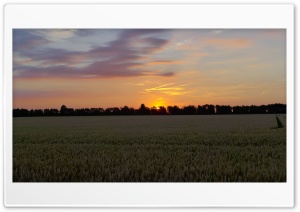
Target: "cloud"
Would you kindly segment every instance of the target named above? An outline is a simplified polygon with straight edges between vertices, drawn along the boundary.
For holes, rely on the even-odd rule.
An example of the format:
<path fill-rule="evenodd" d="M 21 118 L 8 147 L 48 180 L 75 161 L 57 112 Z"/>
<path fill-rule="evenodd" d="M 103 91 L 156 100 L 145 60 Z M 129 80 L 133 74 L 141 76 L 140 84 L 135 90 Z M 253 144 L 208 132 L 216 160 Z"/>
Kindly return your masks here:
<path fill-rule="evenodd" d="M 98 31 L 99 33 L 99 30 L 95 29 L 76 29 L 74 32 L 76 35 L 81 36 L 83 37 L 97 34 Z"/>
<path fill-rule="evenodd" d="M 122 31 L 121 36 L 124 37 L 128 38 L 135 37 L 146 37 L 159 36 L 163 33 L 171 31 L 174 31 L 171 29 L 126 29 Z"/>
<path fill-rule="evenodd" d="M 146 91 L 151 92 L 149 91 L 154 91 L 158 90 L 169 89 L 164 87 L 175 84 L 173 83 L 167 83 L 169 84 L 164 84 L 153 88 L 145 89 Z"/>
<path fill-rule="evenodd" d="M 225 31 L 223 30 L 212 30 L 210 34 L 213 35 L 221 34 L 221 33 Z"/>
<path fill-rule="evenodd" d="M 177 60 L 159 60 L 155 61 L 147 62 L 147 65 L 167 65 L 176 64 L 180 64 L 184 62 Z"/>
<path fill-rule="evenodd" d="M 251 45 L 251 41 L 246 39 L 223 39 L 209 38 L 211 39 L 206 39 L 205 42 L 206 44 L 211 45 L 222 47 L 231 48 L 246 48 L 250 46 Z"/>
<path fill-rule="evenodd" d="M 20 52 L 24 54 L 33 47 L 50 42 L 47 39 L 37 35 L 32 34 L 32 31 L 27 29 L 14 29 L 13 32 L 13 51 L 16 52 Z"/>
<path fill-rule="evenodd" d="M 69 38 L 74 36 L 75 35 L 77 30 L 75 29 L 41 29 L 37 30 L 33 30 L 32 33 L 33 34 L 39 36 L 43 38 L 45 38 L 50 41 L 55 41 Z"/>
<path fill-rule="evenodd" d="M 33 51 L 33 47 L 34 48 L 38 47 L 44 44 L 48 44 L 52 42 L 54 42 L 58 40 L 69 38 L 75 35 L 77 30 L 75 29 L 35 29 L 37 30 L 31 29 L 14 29 L 13 32 L 13 48 L 15 53 L 19 53 L 26 54 Z M 22 50 L 26 50 L 27 51 L 22 51 Z"/>
<path fill-rule="evenodd" d="M 149 93 L 154 92 L 161 92 L 168 95 L 175 96 L 181 95 L 185 95 L 189 93 L 193 92 L 195 91 L 187 90 L 184 87 L 192 83 L 180 85 L 176 85 L 174 86 L 175 83 L 167 83 L 169 84 L 165 84 L 151 88 L 145 89 L 143 90 Z"/>
<path fill-rule="evenodd" d="M 22 99 L 34 98 L 32 99 L 39 98 L 50 98 L 65 97 L 76 96 L 76 94 L 72 94 L 71 92 L 65 91 L 61 91 L 51 90 L 47 91 L 43 90 L 35 90 L 31 89 L 25 90 L 19 90 L 19 89 L 13 91 L 13 95 L 14 99 Z M 78 91 L 77 94 L 78 96 Z"/>
<path fill-rule="evenodd" d="M 143 60 L 152 54 L 162 49 L 168 43 L 168 39 L 164 38 L 161 33 L 166 30 L 152 29 L 143 29 L 131 30 L 118 30 L 119 34 L 118 38 L 108 43 L 104 46 L 95 46 L 91 49 L 87 51 L 69 51 L 64 49 L 50 48 L 38 48 L 31 51 L 23 51 L 19 52 L 19 48 L 16 48 L 16 52 L 20 53 L 21 57 L 26 58 L 31 61 L 35 61 L 38 65 L 32 66 L 26 66 L 26 63 L 14 63 L 14 69 L 15 75 L 21 77 L 77 77 L 122 77 L 145 76 L 158 76 L 169 77 L 174 76 L 174 72 L 167 72 L 152 70 L 145 66 L 148 64 Z M 30 34 L 30 38 L 36 39 L 38 35 L 43 35 L 49 40 L 53 37 L 64 39 L 72 36 L 79 31 L 69 30 L 52 30 L 48 31 L 44 30 L 40 30 Z M 162 63 L 161 60 L 156 63 Z M 157 61 L 152 61 L 154 63 Z"/>
<path fill-rule="evenodd" d="M 15 69 L 18 71 L 15 71 L 15 77 L 32 78 L 39 78 L 56 77 L 79 78 L 99 77 L 103 78 L 124 77 L 152 76 L 156 76 L 169 77 L 174 76 L 174 73 L 170 72 L 165 73 L 161 73 L 156 71 L 148 71 L 137 69 L 131 70 L 132 63 L 117 63 L 113 61 L 101 61 L 92 64 L 85 67 L 70 67 L 61 65 L 44 67 L 22 66 L 17 66 Z"/>
<path fill-rule="evenodd" d="M 13 59 L 13 62 L 15 66 L 18 65 L 16 66 L 23 65 L 32 65 L 33 61 L 32 59 L 27 57 L 28 58 L 23 57 L 19 57 L 15 56 Z"/>
<path fill-rule="evenodd" d="M 175 73 L 173 72 L 169 72 L 165 73 L 162 73 L 158 75 L 161 76 L 170 77 L 175 76 Z"/>

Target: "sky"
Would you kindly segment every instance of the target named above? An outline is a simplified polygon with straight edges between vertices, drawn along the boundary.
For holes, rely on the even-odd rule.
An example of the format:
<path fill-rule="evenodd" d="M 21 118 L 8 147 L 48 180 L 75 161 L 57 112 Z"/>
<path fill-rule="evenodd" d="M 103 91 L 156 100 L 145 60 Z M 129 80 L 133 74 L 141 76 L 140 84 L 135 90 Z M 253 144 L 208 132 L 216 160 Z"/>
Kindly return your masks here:
<path fill-rule="evenodd" d="M 127 106 L 137 108 L 143 103 L 148 107 L 175 105 L 180 106 L 212 104 L 217 105 L 258 105 L 278 103 L 286 103 L 286 29 L 13 29 L 13 107 L 31 109 L 60 108 L 62 104 L 72 108 L 102 108 Z"/>

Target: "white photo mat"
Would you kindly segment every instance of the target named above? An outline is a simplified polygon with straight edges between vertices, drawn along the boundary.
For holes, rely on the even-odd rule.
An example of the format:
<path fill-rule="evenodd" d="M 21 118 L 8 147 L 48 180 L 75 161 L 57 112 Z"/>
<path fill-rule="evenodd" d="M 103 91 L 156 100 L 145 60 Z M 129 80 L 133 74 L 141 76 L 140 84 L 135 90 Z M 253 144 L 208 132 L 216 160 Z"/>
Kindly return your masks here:
<path fill-rule="evenodd" d="M 264 4 L 254 5 L 216 4 L 212 5 L 206 4 L 9 4 L 4 7 L 4 97 L 4 154 L 4 204 L 8 207 L 32 207 L 36 206 L 55 207 L 88 207 L 103 206 L 124 207 L 141 206 L 164 207 L 196 207 L 200 206 L 207 207 L 230 207 L 234 206 L 241 207 L 292 207 L 294 203 L 294 6 L 290 4 Z M 287 64 L 286 68 L 287 80 L 287 183 L 12 183 L 12 176 L 12 70 L 12 31 L 19 28 L 70 28 L 83 29 L 117 28 L 121 29 L 128 28 L 177 28 L 242 29 L 265 29 L 269 28 L 286 29 L 287 49 Z"/>

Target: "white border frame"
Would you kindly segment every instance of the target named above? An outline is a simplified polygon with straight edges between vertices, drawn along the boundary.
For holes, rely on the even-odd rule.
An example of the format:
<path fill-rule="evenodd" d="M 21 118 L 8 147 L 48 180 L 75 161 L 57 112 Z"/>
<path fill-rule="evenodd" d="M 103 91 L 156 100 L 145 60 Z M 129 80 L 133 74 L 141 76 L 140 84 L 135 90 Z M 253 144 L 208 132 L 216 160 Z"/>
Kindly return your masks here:
<path fill-rule="evenodd" d="M 4 162 L 5 166 L 4 181 L 4 204 L 8 207 L 30 207 L 34 206 L 89 207 L 99 206 L 106 207 L 129 207 L 136 206 L 171 207 L 175 206 L 186 207 L 195 207 L 199 206 L 212 207 L 250 206 L 255 207 L 292 207 L 294 203 L 294 6 L 290 4 L 262 4 L 258 5 L 214 4 L 89 4 L 7 4 L 4 9 L 4 102 Z M 287 183 L 281 183 L 12 183 L 12 32 L 13 28 L 212 28 L 285 28 L 287 33 L 287 126 Z"/>

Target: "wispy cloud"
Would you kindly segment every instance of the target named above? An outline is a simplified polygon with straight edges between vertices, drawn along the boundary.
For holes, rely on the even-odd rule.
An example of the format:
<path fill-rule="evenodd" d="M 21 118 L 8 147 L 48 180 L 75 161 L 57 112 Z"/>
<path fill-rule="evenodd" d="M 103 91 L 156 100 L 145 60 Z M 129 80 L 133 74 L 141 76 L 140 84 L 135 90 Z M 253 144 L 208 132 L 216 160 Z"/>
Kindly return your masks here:
<path fill-rule="evenodd" d="M 170 89 L 170 86 L 169 88 L 165 86 L 173 85 L 175 83 L 167 83 L 169 84 L 164 84 L 153 88 L 145 89 L 147 92 L 155 91 L 166 90 L 166 89 Z"/>
<path fill-rule="evenodd" d="M 169 84 L 165 84 L 158 86 L 154 87 L 145 89 L 143 90 L 149 93 L 154 92 L 160 92 L 169 95 L 176 96 L 181 95 L 185 95 L 185 94 L 193 92 L 193 91 L 185 89 L 185 87 L 191 84 L 191 83 L 179 85 L 175 85 L 175 83 L 167 83 Z"/>
<path fill-rule="evenodd" d="M 75 35 L 77 30 L 75 29 L 38 29 L 40 30 L 36 30 L 32 31 L 32 34 L 35 35 L 45 38 L 48 40 L 53 42 L 54 41 L 65 39 L 72 37 Z"/>

